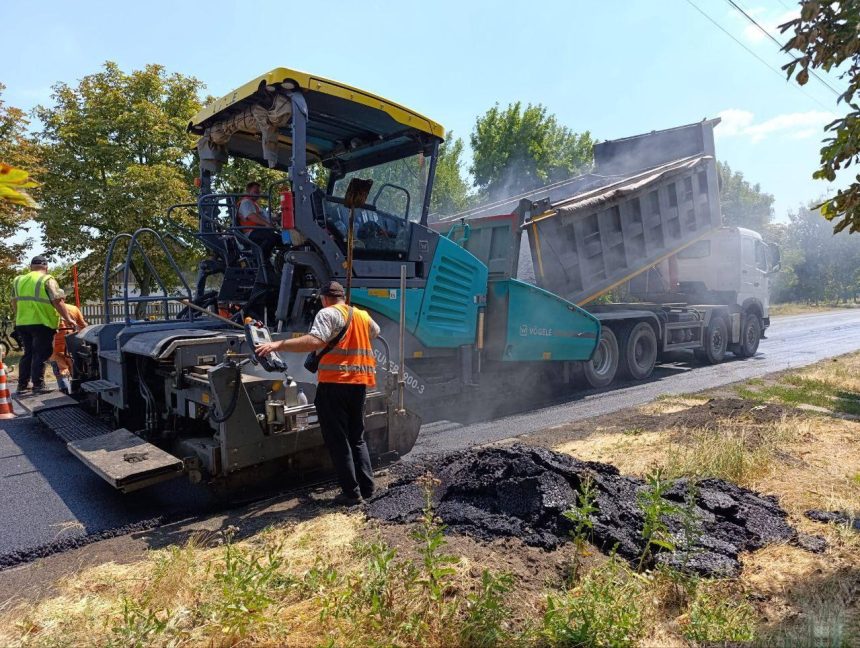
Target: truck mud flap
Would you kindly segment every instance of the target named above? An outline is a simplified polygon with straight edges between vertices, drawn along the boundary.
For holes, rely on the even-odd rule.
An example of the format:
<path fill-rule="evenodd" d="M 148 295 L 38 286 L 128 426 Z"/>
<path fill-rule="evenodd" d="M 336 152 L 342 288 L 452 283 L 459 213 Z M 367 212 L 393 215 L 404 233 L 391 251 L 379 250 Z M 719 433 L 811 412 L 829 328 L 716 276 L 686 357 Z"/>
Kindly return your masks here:
<path fill-rule="evenodd" d="M 68 449 L 86 465 L 116 489 L 126 493 L 182 475 L 184 469 L 183 462 L 178 458 L 147 442 L 126 429 L 122 428 L 112 432 L 89 438 L 72 441 L 67 444 Z"/>

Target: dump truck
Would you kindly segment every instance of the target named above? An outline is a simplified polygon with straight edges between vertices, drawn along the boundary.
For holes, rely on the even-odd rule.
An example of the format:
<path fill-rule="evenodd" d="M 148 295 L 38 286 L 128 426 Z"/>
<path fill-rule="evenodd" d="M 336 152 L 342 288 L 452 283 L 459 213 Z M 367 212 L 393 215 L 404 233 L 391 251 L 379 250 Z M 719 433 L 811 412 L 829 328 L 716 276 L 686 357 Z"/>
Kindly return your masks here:
<path fill-rule="evenodd" d="M 769 323 L 769 276 L 779 269 L 779 247 L 766 244 L 759 233 L 743 228 L 722 226 L 713 132 L 717 119 L 594 145 L 594 168 L 590 173 L 550 185 L 520 197 L 469 210 L 436 225 L 489 264 L 491 286 L 497 278 L 517 277 L 581 306 L 602 323 L 595 355 L 582 366 L 585 378 L 592 387 L 607 387 L 617 376 L 640 381 L 649 378 L 658 360 L 674 351 L 691 350 L 699 360 L 712 364 L 723 361 L 727 351 L 745 359 L 754 355 Z M 548 320 L 520 333 L 524 335 L 551 329 Z M 626 301 L 612 301 L 607 296 L 623 285 Z M 520 254 L 521 236 L 528 238 L 528 256 Z M 510 241 L 509 249 L 499 255 L 501 239 Z"/>
<path fill-rule="evenodd" d="M 298 482 L 331 469 L 313 405 L 317 377 L 304 369 L 302 356 L 280 353 L 257 359 L 253 347 L 261 341 L 304 335 L 320 307 L 319 288 L 331 279 L 346 284 L 350 302 L 367 309 L 382 329 L 374 349 L 378 362 L 377 388 L 368 394 L 365 416 L 371 457 L 377 463 L 404 455 L 414 446 L 423 416 L 444 417 L 458 401 L 471 407 L 573 383 L 577 367 L 584 366 L 595 383 L 618 363 L 645 377 L 654 349 L 701 346 L 713 328 L 727 343 L 744 323 L 726 305 L 710 308 L 670 304 L 594 309 L 588 299 L 611 286 L 621 272 L 638 275 L 714 230 L 720 221 L 709 123 L 686 131 L 657 159 L 622 140 L 604 145 L 595 173 L 576 180 L 577 192 L 568 203 L 525 201 L 509 214 L 462 222 L 444 231 L 429 225 L 430 200 L 444 127 L 411 109 L 350 85 L 288 68 L 274 68 L 206 106 L 187 125 L 198 136 L 199 192 L 196 203 L 171 206 L 161 232 L 145 229 L 117 236 L 107 251 L 104 274 L 104 321 L 68 337 L 74 364 L 71 396 L 35 395 L 23 403 L 67 442 L 68 449 L 117 489 L 127 492 L 182 475 L 228 492 L 273 475 Z M 249 160 L 284 173 L 264 192 L 272 226 L 240 226 L 236 215 L 241 193 L 225 193 L 219 180 L 230 158 Z M 642 200 L 638 222 L 629 197 L 677 177 L 677 207 L 661 185 L 660 239 Z M 175 241 L 189 241 L 204 250 L 193 282 L 170 252 Z M 517 276 L 523 232 L 534 234 L 537 277 Z M 685 189 L 687 176 L 705 184 L 694 193 L 696 228 L 690 226 Z M 273 255 L 266 255 L 252 231 L 261 227 L 280 238 Z M 575 271 L 569 241 L 584 251 L 579 282 L 568 280 Z M 602 253 L 605 272 L 596 274 L 594 252 Z M 183 304 L 178 316 L 169 315 L 174 302 Z M 197 224 L 193 231 L 181 226 L 189 218 Z M 575 303 L 585 292 L 587 309 Z M 633 349 L 612 354 L 619 344 Z"/>

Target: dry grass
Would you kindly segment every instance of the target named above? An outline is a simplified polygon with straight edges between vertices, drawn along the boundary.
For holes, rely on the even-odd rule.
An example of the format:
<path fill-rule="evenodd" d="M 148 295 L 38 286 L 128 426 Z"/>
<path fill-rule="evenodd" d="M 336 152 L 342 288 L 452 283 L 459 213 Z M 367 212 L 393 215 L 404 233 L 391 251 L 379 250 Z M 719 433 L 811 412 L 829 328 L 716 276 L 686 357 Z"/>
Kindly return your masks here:
<path fill-rule="evenodd" d="M 128 564 L 108 563 L 82 571 L 59 584 L 60 594 L 35 604 L 24 604 L 3 612 L 0 622 L 0 646 L 66 645 L 71 646 L 108 645 L 206 645 L 269 644 L 302 646 L 319 644 L 325 640 L 316 621 L 317 609 L 312 609 L 302 600 L 278 601 L 266 606 L 267 622 L 262 623 L 258 637 L 240 632 L 224 622 L 224 586 L 218 581 L 226 566 L 222 534 L 190 540 L 185 546 L 152 551 L 140 561 Z M 271 551 L 286 562 L 284 571 L 301 577 L 321 561 L 335 569 L 351 559 L 351 549 L 362 522 L 361 516 L 333 513 L 290 527 L 267 530 L 246 541 L 232 546 L 245 557 L 257 556 L 265 566 Z M 160 624 L 172 632 L 146 634 L 146 627 L 158 628 Z M 120 631 L 138 630 L 136 642 Z M 254 570 L 247 570 L 247 576 L 254 577 Z"/>
<path fill-rule="evenodd" d="M 656 416 L 680 412 L 690 408 L 707 402 L 708 398 L 692 395 L 667 395 L 640 407 L 639 411 L 643 414 L 652 416 Z"/>
<path fill-rule="evenodd" d="M 853 304 L 831 305 L 825 304 L 817 305 L 801 303 L 783 303 L 781 304 L 772 304 L 769 308 L 769 316 L 774 317 L 796 315 L 826 312 L 829 311 L 857 308 L 859 306 Z"/>

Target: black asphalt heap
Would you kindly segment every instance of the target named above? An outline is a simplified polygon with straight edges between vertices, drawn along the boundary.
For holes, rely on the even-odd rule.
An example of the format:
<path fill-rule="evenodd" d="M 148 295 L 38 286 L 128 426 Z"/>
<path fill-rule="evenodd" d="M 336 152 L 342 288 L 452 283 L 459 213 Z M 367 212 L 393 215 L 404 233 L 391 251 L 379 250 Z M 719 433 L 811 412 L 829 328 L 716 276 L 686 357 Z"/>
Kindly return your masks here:
<path fill-rule="evenodd" d="M 860 517 L 854 517 L 846 512 L 840 511 L 809 510 L 805 512 L 807 518 L 823 523 L 831 523 L 851 528 L 856 531 L 860 531 Z"/>
<path fill-rule="evenodd" d="M 551 549 L 570 539 L 573 523 L 562 514 L 576 504 L 576 495 L 585 479 L 590 478 L 594 486 L 596 513 L 592 514 L 591 541 L 604 552 L 616 551 L 618 555 L 636 564 L 646 549 L 642 531 L 645 518 L 639 495 L 650 488 L 642 479 L 624 476 L 612 465 L 583 461 L 542 448 L 516 445 L 508 447 L 465 451 L 396 467 L 397 477 L 387 490 L 379 493 L 368 505 L 368 516 L 390 522 L 409 522 L 417 520 L 423 510 L 426 481 L 421 477 L 428 473 L 438 480 L 433 493 L 435 512 L 449 530 L 488 540 L 500 537 L 517 536 L 530 545 Z M 732 576 L 740 572 L 739 552 L 757 549 L 771 543 L 792 542 L 814 551 L 824 550 L 823 540 L 801 535 L 786 522 L 786 514 L 773 497 L 761 495 L 720 479 L 705 479 L 694 484 L 679 478 L 664 493 L 667 507 L 674 507 L 679 511 L 662 516 L 676 549 L 657 551 L 654 561 L 706 575 Z"/>

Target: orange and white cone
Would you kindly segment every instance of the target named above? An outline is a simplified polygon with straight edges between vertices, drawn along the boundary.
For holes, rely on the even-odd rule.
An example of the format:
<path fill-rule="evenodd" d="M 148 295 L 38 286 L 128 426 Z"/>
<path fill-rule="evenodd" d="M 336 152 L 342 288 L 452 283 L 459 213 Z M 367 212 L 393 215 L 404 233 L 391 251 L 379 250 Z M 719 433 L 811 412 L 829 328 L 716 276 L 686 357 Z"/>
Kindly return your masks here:
<path fill-rule="evenodd" d="M 15 415 L 12 409 L 12 403 L 7 381 L 6 371 L 1 357 L 0 359 L 0 419 L 8 419 L 15 418 Z"/>

